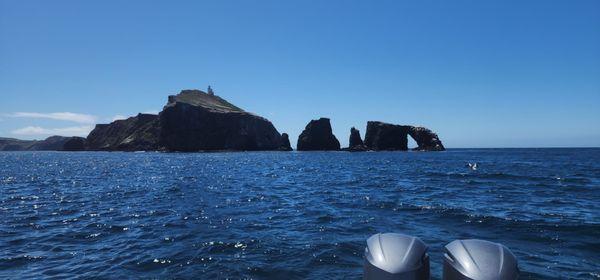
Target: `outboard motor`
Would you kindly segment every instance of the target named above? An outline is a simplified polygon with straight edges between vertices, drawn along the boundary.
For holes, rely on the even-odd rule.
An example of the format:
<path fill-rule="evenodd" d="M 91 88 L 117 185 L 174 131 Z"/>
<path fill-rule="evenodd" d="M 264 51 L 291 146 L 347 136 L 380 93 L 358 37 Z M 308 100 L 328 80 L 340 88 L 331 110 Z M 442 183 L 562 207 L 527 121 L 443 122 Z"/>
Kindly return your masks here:
<path fill-rule="evenodd" d="M 365 250 L 364 280 L 385 279 L 412 280 L 426 280 L 430 279 L 430 266 L 429 257 L 427 253 L 427 247 L 423 241 L 416 237 L 401 234 L 389 233 L 372 235 L 367 241 L 367 246 Z"/>
<path fill-rule="evenodd" d="M 513 280 L 519 278 L 519 272 L 516 258 L 508 248 L 500 244 L 482 240 L 470 239 L 466 240 L 456 240 L 445 246 L 443 277 L 444 280 Z"/>

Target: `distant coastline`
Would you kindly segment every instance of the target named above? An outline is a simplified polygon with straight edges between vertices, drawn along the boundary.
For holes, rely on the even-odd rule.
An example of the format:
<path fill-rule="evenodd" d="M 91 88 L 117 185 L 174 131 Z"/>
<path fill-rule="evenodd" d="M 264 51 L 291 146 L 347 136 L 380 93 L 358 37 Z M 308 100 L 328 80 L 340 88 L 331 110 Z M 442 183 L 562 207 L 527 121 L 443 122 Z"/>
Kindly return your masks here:
<path fill-rule="evenodd" d="M 279 132 L 270 121 L 263 117 L 247 112 L 215 94 L 210 86 L 206 92 L 199 90 L 182 90 L 179 94 L 168 96 L 168 101 L 159 114 L 141 114 L 122 120 L 117 120 L 107 124 L 97 124 L 87 137 L 74 137 L 52 136 L 44 140 L 22 140 L 11 138 L 0 138 L 0 151 L 150 151 L 183 152 L 255 151 L 292 151 L 288 134 Z M 407 151 L 409 135 L 417 144 L 416 151 L 445 151 L 444 146 L 436 133 L 425 127 L 392 124 L 376 121 L 368 121 L 364 141 L 360 135 L 360 131 L 352 126 L 350 130 L 349 147 L 342 148 L 332 130 L 329 118 L 320 118 L 309 122 L 297 140 L 297 151 L 349 151 L 353 152 L 374 151 Z"/>

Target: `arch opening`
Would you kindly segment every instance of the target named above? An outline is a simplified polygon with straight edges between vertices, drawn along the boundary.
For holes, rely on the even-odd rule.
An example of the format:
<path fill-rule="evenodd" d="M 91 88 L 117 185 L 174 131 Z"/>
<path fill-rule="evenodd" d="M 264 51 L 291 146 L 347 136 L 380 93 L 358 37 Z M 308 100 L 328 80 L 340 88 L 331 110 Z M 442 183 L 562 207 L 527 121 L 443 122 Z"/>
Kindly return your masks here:
<path fill-rule="evenodd" d="M 407 144 L 408 150 L 412 150 L 418 147 L 418 145 L 417 143 L 412 136 L 408 135 L 407 136 Z"/>

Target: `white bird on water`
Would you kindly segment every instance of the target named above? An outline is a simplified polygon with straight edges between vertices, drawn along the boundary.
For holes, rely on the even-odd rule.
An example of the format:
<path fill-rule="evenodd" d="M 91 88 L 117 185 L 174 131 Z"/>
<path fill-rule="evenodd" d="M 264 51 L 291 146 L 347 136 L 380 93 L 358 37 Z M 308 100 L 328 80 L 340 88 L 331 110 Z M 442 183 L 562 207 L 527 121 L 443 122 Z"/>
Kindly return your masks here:
<path fill-rule="evenodd" d="M 477 170 L 477 163 L 468 163 L 467 166 L 472 170 Z"/>

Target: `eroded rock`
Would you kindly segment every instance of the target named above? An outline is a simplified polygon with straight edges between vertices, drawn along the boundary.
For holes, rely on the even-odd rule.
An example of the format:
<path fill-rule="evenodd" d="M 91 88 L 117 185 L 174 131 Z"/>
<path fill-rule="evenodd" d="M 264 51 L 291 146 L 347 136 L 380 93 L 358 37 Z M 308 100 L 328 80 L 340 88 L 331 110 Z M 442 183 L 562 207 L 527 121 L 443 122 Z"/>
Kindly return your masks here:
<path fill-rule="evenodd" d="M 369 149 L 364 144 L 362 139 L 360 135 L 360 131 L 358 130 L 354 127 L 352 127 L 350 131 L 349 146 L 346 150 L 349 151 L 358 152 L 362 151 L 366 151 Z"/>
<path fill-rule="evenodd" d="M 340 150 L 340 144 L 336 137 L 333 135 L 331 126 L 329 118 L 321 118 L 317 120 L 311 120 L 307 125 L 304 130 L 300 135 L 298 139 L 297 146 L 297 151 L 315 151 L 322 150 L 320 151 L 331 150 Z"/>
<path fill-rule="evenodd" d="M 160 131 L 159 143 L 161 147 L 168 151 L 184 151 L 189 152 L 198 151 L 231 150 L 276 150 L 280 148 L 281 142 L 281 136 L 269 120 L 245 111 L 238 107 L 215 95 L 211 95 L 198 90 L 185 90 L 174 96 L 169 96 L 169 101 L 159 115 Z"/>
<path fill-rule="evenodd" d="M 284 151 L 292 151 L 291 145 L 289 139 L 289 135 L 286 133 L 282 133 L 281 138 L 281 142 L 279 150 Z"/>
<path fill-rule="evenodd" d="M 433 132 L 429 129 L 424 127 L 411 127 L 408 133 L 417 143 L 418 147 L 413 150 L 426 151 L 444 151 L 445 149 L 442 143 L 437 134 Z"/>
<path fill-rule="evenodd" d="M 374 121 L 369 121 L 367 124 L 367 129 L 364 144 L 371 150 L 377 151 L 384 150 L 408 150 L 408 142 L 407 137 L 410 126 L 398 125 Z"/>
<path fill-rule="evenodd" d="M 91 131 L 87 138 L 87 145 L 90 150 L 121 151 L 144 151 L 155 150 L 159 149 L 158 138 L 160 128 L 157 115 L 149 114 L 138 114 L 137 116 L 128 118 L 123 120 L 116 120 L 109 124 L 97 124 L 95 128 Z"/>

